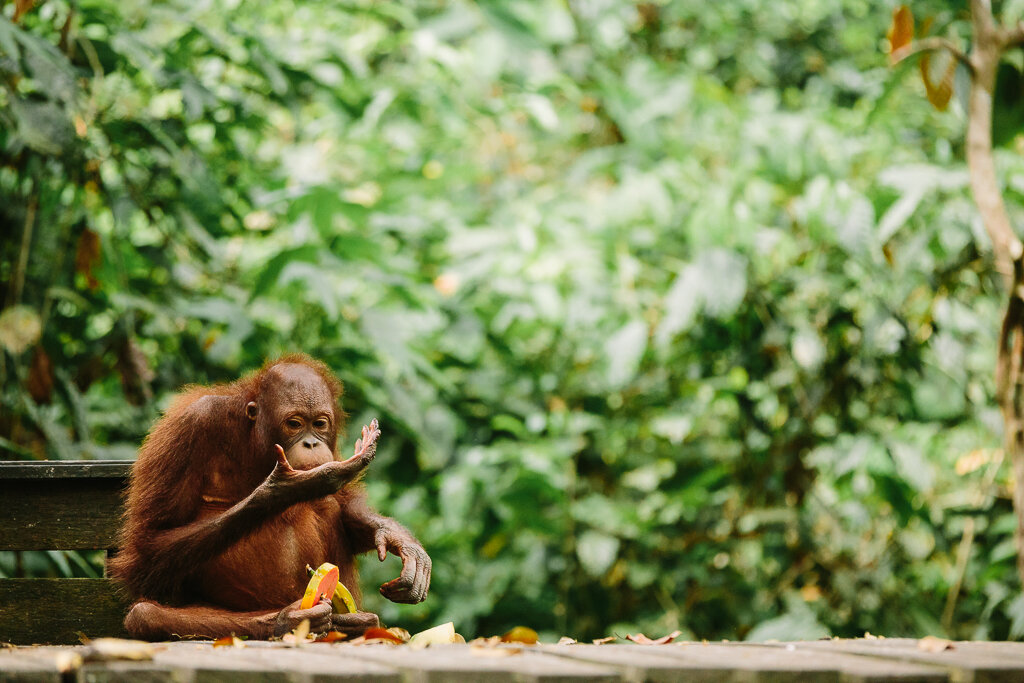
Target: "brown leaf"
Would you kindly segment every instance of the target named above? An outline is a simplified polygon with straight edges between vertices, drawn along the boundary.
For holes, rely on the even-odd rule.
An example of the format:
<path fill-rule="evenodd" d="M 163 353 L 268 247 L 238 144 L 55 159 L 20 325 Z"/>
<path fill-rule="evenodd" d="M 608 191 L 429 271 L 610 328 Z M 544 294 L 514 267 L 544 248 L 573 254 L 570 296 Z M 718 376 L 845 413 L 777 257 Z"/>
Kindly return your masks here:
<path fill-rule="evenodd" d="M 626 636 L 627 639 L 635 643 L 643 645 L 659 645 L 671 643 L 675 638 L 681 635 L 681 631 L 677 630 L 669 634 L 660 638 L 652 639 L 643 634 L 631 634 Z"/>
<path fill-rule="evenodd" d="M 893 12 L 892 21 L 888 30 L 887 35 L 890 47 L 889 54 L 890 64 L 895 64 L 898 59 L 896 53 L 902 48 L 909 45 L 913 39 L 914 29 L 914 19 L 911 10 L 905 5 L 899 5 Z"/>
<path fill-rule="evenodd" d="M 496 647 L 502 644 L 502 640 L 500 636 L 492 636 L 490 637 L 479 637 L 470 641 L 470 645 L 477 647 Z"/>
<path fill-rule="evenodd" d="M 471 645 L 470 650 L 471 655 L 479 657 L 504 657 L 522 654 L 522 649 L 518 648 L 490 647 L 483 647 Z"/>
<path fill-rule="evenodd" d="M 926 53 L 921 56 L 919 63 L 920 72 L 926 91 L 927 98 L 938 111 L 945 111 L 951 99 L 953 91 L 957 60 L 951 55 L 943 52 L 939 57 L 947 60 L 941 76 L 937 84 L 932 81 L 931 76 L 932 55 Z"/>
<path fill-rule="evenodd" d="M 114 661 L 118 660 L 131 661 L 147 661 L 152 660 L 155 652 L 154 646 L 148 642 L 127 639 L 111 638 L 98 638 L 93 640 L 81 651 L 82 657 L 86 662 L 99 661 Z"/>
<path fill-rule="evenodd" d="M 321 643 L 332 643 L 347 639 L 347 634 L 337 631 L 329 631 L 329 632 L 317 638 L 316 642 Z"/>
<path fill-rule="evenodd" d="M 285 643 L 293 646 L 297 646 L 305 644 L 309 635 L 310 629 L 310 623 L 309 619 L 303 619 L 293 631 L 284 635 L 281 640 Z"/>
<path fill-rule="evenodd" d="M 227 636 L 214 640 L 212 644 L 214 648 L 221 647 L 245 647 L 244 641 L 234 636 Z"/>
<path fill-rule="evenodd" d="M 95 291 L 99 286 L 99 281 L 94 277 L 93 269 L 99 265 L 101 258 L 101 246 L 100 235 L 86 227 L 80 236 L 76 252 L 75 263 L 76 271 L 84 275 L 89 288 Z"/>
<path fill-rule="evenodd" d="M 26 383 L 26 387 L 33 400 L 38 404 L 50 404 L 54 383 L 53 369 L 51 360 L 41 346 L 37 346 L 34 350 Z"/>
<path fill-rule="evenodd" d="M 935 653 L 955 649 L 952 641 L 928 635 L 919 640 L 917 646 L 922 651 L 931 653 Z"/>
<path fill-rule="evenodd" d="M 603 638 L 595 639 L 591 642 L 595 645 L 600 645 L 610 643 L 616 641 L 618 638 L 615 636 L 609 636 Z"/>
<path fill-rule="evenodd" d="M 17 23 L 24 14 L 31 10 L 34 4 L 34 0 L 15 0 L 15 8 L 12 20 L 13 22 Z"/>
<path fill-rule="evenodd" d="M 398 636 L 383 628 L 377 627 L 368 628 L 363 635 L 366 641 L 384 641 L 398 644 L 402 644 L 404 641 Z"/>
<path fill-rule="evenodd" d="M 410 640 L 411 636 L 408 630 L 400 627 L 391 627 L 386 630 L 396 637 L 398 637 L 402 642 L 406 642 Z"/>
<path fill-rule="evenodd" d="M 121 377 L 122 385 L 126 399 L 133 405 L 143 405 L 152 400 L 152 390 L 150 384 L 155 377 L 155 374 L 149 365 L 147 357 L 132 337 L 128 335 L 118 350 L 116 366 Z"/>
<path fill-rule="evenodd" d="M 538 641 L 538 635 L 535 630 L 524 626 L 516 626 L 502 636 L 502 641 L 508 643 L 536 644 Z"/>

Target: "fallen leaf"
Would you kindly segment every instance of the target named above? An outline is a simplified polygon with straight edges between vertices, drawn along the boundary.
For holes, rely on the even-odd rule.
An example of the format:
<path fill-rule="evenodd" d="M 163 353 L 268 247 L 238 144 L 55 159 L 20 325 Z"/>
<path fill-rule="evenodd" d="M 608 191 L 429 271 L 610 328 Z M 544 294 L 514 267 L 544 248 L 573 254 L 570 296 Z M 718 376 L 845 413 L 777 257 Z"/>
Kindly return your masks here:
<path fill-rule="evenodd" d="M 373 627 L 366 630 L 362 637 L 367 641 L 384 641 L 392 643 L 401 644 L 405 642 L 398 636 L 386 629 L 378 627 Z"/>
<path fill-rule="evenodd" d="M 154 655 L 154 649 L 151 643 L 136 640 L 112 638 L 99 638 L 91 641 L 81 652 L 84 661 L 109 661 L 116 660 L 145 661 L 152 660 Z"/>
<path fill-rule="evenodd" d="M 567 636 L 563 636 L 558 640 L 557 645 L 567 645 L 576 644 L 579 642 L 572 638 Z"/>
<path fill-rule="evenodd" d="M 307 619 L 303 619 L 295 629 L 291 633 L 287 634 L 282 637 L 282 642 L 295 646 L 303 644 L 307 641 L 310 629 L 310 621 Z"/>
<path fill-rule="evenodd" d="M 641 633 L 627 635 L 626 638 L 635 643 L 643 645 L 658 645 L 671 643 L 675 638 L 681 635 L 681 631 L 677 630 L 669 634 L 657 639 L 652 639 Z"/>
<path fill-rule="evenodd" d="M 317 638 L 316 642 L 321 643 L 332 643 L 341 641 L 347 639 L 347 634 L 337 631 L 329 631 L 329 632 Z"/>
<path fill-rule="evenodd" d="M 408 630 L 400 627 L 391 627 L 386 630 L 393 635 L 399 638 L 404 642 L 408 642 L 410 640 L 411 636 Z"/>
<path fill-rule="evenodd" d="M 479 637 L 470 641 L 470 645 L 480 647 L 496 647 L 502 644 L 502 638 L 499 636 L 492 636 L 490 637 Z"/>
<path fill-rule="evenodd" d="M 602 638 L 595 639 L 591 642 L 595 645 L 600 645 L 613 642 L 618 639 L 616 636 L 610 636 Z"/>
<path fill-rule="evenodd" d="M 213 648 L 222 647 L 245 647 L 244 641 L 234 636 L 228 636 L 213 640 Z"/>
<path fill-rule="evenodd" d="M 931 653 L 935 653 L 955 649 L 952 641 L 928 635 L 919 640 L 917 646 L 922 651 Z"/>
<path fill-rule="evenodd" d="M 522 648 L 502 647 L 491 647 L 471 646 L 470 651 L 471 655 L 479 657 L 504 657 L 522 654 Z"/>
<path fill-rule="evenodd" d="M 516 626 L 502 636 L 501 641 L 508 643 L 519 643 L 532 645 L 538 643 L 538 635 L 536 631 L 528 627 L 522 626 Z"/>

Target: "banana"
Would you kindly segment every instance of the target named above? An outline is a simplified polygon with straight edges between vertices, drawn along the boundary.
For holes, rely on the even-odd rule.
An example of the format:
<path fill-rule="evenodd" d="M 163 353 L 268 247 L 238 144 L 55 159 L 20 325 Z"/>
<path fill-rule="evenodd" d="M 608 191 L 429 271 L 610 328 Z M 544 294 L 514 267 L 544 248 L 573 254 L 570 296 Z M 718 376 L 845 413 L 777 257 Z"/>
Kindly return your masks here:
<path fill-rule="evenodd" d="M 339 581 L 336 587 L 332 598 L 332 602 L 335 612 L 342 613 L 355 613 L 357 610 L 354 599 L 351 593 L 343 583 Z"/>

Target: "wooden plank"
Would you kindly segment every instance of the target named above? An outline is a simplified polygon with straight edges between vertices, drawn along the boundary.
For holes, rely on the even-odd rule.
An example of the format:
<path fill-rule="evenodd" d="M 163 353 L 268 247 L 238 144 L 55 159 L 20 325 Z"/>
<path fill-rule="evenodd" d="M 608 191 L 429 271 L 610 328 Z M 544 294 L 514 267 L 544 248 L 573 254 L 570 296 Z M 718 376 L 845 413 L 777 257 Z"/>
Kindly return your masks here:
<path fill-rule="evenodd" d="M 129 601 L 118 592 L 113 583 L 106 579 L 0 579 L 0 641 L 18 644 L 46 643 L 61 644 L 80 643 L 78 633 L 83 632 L 90 637 L 116 636 L 125 637 L 123 622 Z"/>
<path fill-rule="evenodd" d="M 957 642 L 952 649 L 939 652 L 928 652 L 920 648 L 917 639 L 889 639 L 867 640 L 856 639 L 793 643 L 797 650 L 836 653 L 850 653 L 893 661 L 914 662 L 945 668 L 951 675 L 951 680 L 975 683 L 1019 683 L 1024 680 L 1024 655 L 1016 643 L 983 643 Z"/>
<path fill-rule="evenodd" d="M 942 668 L 899 662 L 880 662 L 874 659 L 841 654 L 825 657 L 783 648 L 781 653 L 769 648 L 745 644 L 701 643 L 685 643 L 662 646 L 645 646 L 629 644 L 542 646 L 543 650 L 552 654 L 597 662 L 619 668 L 629 680 L 753 681 L 782 679 L 789 680 L 838 681 L 844 683 L 869 683 L 899 681 L 903 683 L 944 683 L 950 679 Z"/>
<path fill-rule="evenodd" d="M 622 681 L 622 676 L 612 668 L 550 655 L 529 647 L 511 647 L 519 653 L 505 656 L 491 656 L 496 653 L 468 645 L 442 645 L 420 650 L 388 645 L 347 645 L 342 643 L 330 646 L 341 656 L 376 662 L 402 670 L 412 680 L 430 682 L 483 683 L 497 681 L 568 683 L 588 683 Z"/>
<path fill-rule="evenodd" d="M 7 683 L 61 683 L 62 677 L 56 666 L 55 662 L 42 661 L 13 649 L 0 649 L 0 681 Z"/>
<path fill-rule="evenodd" d="M 93 662 L 84 664 L 78 673 L 77 680 L 84 683 L 124 683 L 128 681 L 132 683 L 193 683 L 193 673 L 185 669 L 177 669 L 150 662 L 116 661 L 109 662 Z"/>
<path fill-rule="evenodd" d="M 131 469 L 132 461 L 115 460 L 37 461 L 8 461 L 0 460 L 0 480 L 11 479 L 54 479 L 77 478 L 108 478 L 127 479 Z"/>
<path fill-rule="evenodd" d="M 640 652 L 610 644 L 598 646 L 583 644 L 570 645 L 542 645 L 538 648 L 545 653 L 598 664 L 616 669 L 625 681 L 658 683 L 676 681 L 708 683 L 728 683 L 734 680 L 732 668 L 725 663 L 714 663 L 710 664 L 684 660 L 661 652 L 661 647 L 646 647 Z"/>
<path fill-rule="evenodd" d="M 905 683 L 942 683 L 950 679 L 942 668 L 902 662 L 881 662 L 869 657 L 859 657 L 841 653 L 831 653 L 827 656 L 784 645 L 780 647 L 740 643 L 683 643 L 661 646 L 650 646 L 609 644 L 595 647 L 616 650 L 624 656 L 639 661 L 653 653 L 660 657 L 672 657 L 691 664 L 733 673 L 730 681 L 766 681 L 779 680 L 821 683 L 874 683 L 898 681 Z M 564 646 L 575 649 L 582 646 Z"/>
<path fill-rule="evenodd" d="M 299 649 L 264 641 L 255 641 L 242 648 L 214 648 L 208 643 L 169 643 L 155 655 L 154 664 L 191 673 L 196 683 L 231 683 L 256 680 L 274 683 L 287 682 L 380 681 L 387 683 L 398 683 L 402 678 L 399 672 L 388 666 L 341 656 L 327 652 L 333 646 L 322 644 L 310 644 Z"/>
<path fill-rule="evenodd" d="M 64 681 L 75 681 L 93 683 L 122 683 L 127 680 L 136 683 L 191 683 L 192 672 L 187 670 L 177 670 L 149 661 L 118 661 L 84 662 L 81 659 L 87 649 L 83 646 L 31 646 L 18 648 L 14 651 L 22 660 L 34 660 L 48 669 L 62 670 L 66 672 Z M 73 657 L 79 657 L 77 663 L 73 662 Z M 73 663 L 80 667 L 75 669 Z M 0 675 L 0 681 L 5 680 Z"/>
<path fill-rule="evenodd" d="M 123 507 L 121 494 L 126 481 L 120 477 L 94 478 L 77 477 L 66 479 L 44 479 L 36 478 L 0 480 L 0 546 L 4 550 L 76 550 L 103 549 L 115 546 Z"/>

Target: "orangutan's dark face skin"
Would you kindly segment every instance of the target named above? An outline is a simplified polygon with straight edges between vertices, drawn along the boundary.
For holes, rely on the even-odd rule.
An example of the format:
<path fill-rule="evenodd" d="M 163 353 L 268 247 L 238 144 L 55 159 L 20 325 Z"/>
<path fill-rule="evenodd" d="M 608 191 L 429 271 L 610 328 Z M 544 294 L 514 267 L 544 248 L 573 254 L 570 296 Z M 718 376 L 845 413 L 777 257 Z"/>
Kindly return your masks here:
<path fill-rule="evenodd" d="M 284 448 L 286 457 L 293 469 L 306 470 L 334 460 L 337 430 L 334 400 L 329 389 L 311 368 L 297 364 L 281 364 L 269 370 L 265 390 L 258 403 L 250 402 L 247 407 L 247 414 L 255 423 L 255 427 L 266 435 L 266 442 L 279 444 Z"/>

